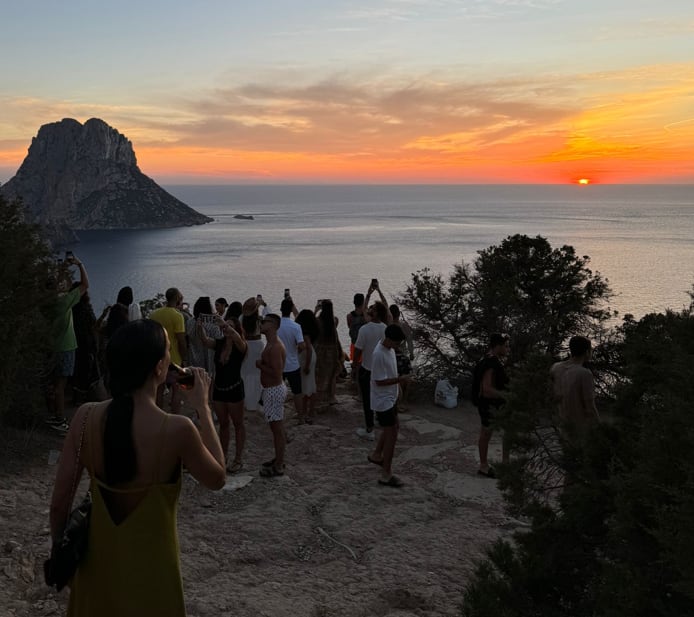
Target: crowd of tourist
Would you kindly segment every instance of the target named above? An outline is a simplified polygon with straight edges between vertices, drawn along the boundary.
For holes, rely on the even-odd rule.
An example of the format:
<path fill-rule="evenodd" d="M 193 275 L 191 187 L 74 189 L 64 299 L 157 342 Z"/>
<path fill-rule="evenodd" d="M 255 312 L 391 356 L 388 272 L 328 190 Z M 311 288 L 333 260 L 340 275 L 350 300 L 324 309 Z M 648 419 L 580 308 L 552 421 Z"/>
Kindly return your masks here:
<path fill-rule="evenodd" d="M 379 441 L 369 459 L 383 468 L 382 481 L 398 487 L 402 482 L 392 474 L 390 462 L 397 433 L 396 402 L 404 404 L 414 351 L 410 327 L 402 320 L 397 305 L 389 306 L 376 278 L 371 281 L 366 293 L 354 294 L 354 308 L 346 317 L 350 339 L 349 352 L 344 351 L 338 332 L 339 320 L 330 299 L 320 299 L 313 308 L 298 309 L 287 289 L 277 313 L 273 313 L 261 296 L 229 302 L 224 298 L 198 297 L 191 309 L 178 287 L 166 289 L 164 305 L 153 310 L 146 318 L 159 324 L 166 332 L 171 360 L 164 380 L 157 385 L 155 401 L 160 408 L 179 415 L 182 409 L 180 376 L 193 367 L 203 369 L 211 379 L 210 398 L 228 474 L 244 470 L 245 412 L 262 410 L 273 434 L 274 457 L 259 468 L 265 478 L 284 474 L 284 402 L 290 391 L 297 424 L 313 424 L 318 412 L 336 404 L 336 382 L 351 372 L 364 409 L 364 426 L 355 429 L 358 435 L 374 442 L 375 417 L 389 439 Z M 60 293 L 54 328 L 61 333 L 51 369 L 56 378 L 49 391 L 50 427 L 64 434 L 70 429 L 64 415 L 66 385 L 76 405 L 87 400 L 106 400 L 111 394 L 112 376 L 106 353 L 112 339 L 124 326 L 142 319 L 142 311 L 130 286 L 121 288 L 114 303 L 106 307 L 97 319 L 88 297 L 89 282 L 84 265 L 71 254 L 66 264 L 79 268 L 80 278 L 67 293 Z M 378 371 L 373 371 L 374 355 L 380 345 L 384 351 Z"/>
<path fill-rule="evenodd" d="M 175 515 L 183 468 L 204 486 L 219 490 L 227 477 L 244 469 L 245 412 L 261 410 L 270 430 L 274 455 L 260 466 L 259 475 L 268 478 L 285 475 L 285 401 L 290 393 L 298 424 L 313 424 L 317 411 L 336 404 L 336 384 L 351 359 L 351 375 L 363 404 L 363 425 L 356 429 L 357 435 L 374 443 L 367 460 L 379 467 L 378 484 L 398 488 L 404 484 L 391 468 L 399 431 L 398 408 L 406 403 L 414 356 L 412 333 L 395 304 L 389 306 L 375 278 L 365 293 L 354 294 L 354 308 L 346 317 L 350 341 L 349 353 L 343 350 L 332 300 L 322 298 L 313 309 L 298 310 L 287 289 L 278 314 L 269 309 L 261 295 L 229 303 L 223 298 L 198 297 L 191 311 L 178 287 L 165 290 L 166 303 L 143 318 L 130 287 L 122 287 L 114 303 L 96 317 L 89 301 L 87 270 L 80 260 L 71 254 L 65 263 L 79 270 L 79 281 L 55 280 L 59 292 L 53 323 L 53 352 L 49 368 L 52 380 L 48 393 L 50 427 L 66 435 L 58 467 L 50 512 L 51 533 L 54 543 L 62 536 L 81 474 L 87 468 L 93 498 L 87 552 L 72 581 L 68 615 L 153 614 L 184 615 Z M 489 350 L 474 370 L 472 396 L 482 419 L 479 440 L 480 475 L 491 478 L 496 474 L 486 458 L 496 411 L 504 404 L 508 378 L 503 364 L 511 343 L 506 335 L 491 334 Z M 553 365 L 551 373 L 558 406 L 572 432 L 597 418 L 591 372 L 583 366 L 590 357 L 590 341 L 576 336 L 570 341 L 571 359 Z M 65 419 L 65 392 L 69 383 L 76 399 L 91 399 L 77 409 L 69 426 Z M 181 414 L 183 398 L 195 415 Z M 122 593 L 137 579 L 136 592 Z"/>

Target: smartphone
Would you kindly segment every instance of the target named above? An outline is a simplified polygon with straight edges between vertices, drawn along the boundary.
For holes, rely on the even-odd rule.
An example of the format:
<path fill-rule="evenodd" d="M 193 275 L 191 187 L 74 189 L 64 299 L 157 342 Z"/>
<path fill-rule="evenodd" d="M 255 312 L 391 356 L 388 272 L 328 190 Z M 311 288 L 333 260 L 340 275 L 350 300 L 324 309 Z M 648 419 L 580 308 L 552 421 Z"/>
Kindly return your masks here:
<path fill-rule="evenodd" d="M 376 278 L 372 278 L 371 283 L 371 287 L 375 289 L 378 288 L 379 284 L 377 279 Z"/>
<path fill-rule="evenodd" d="M 190 368 L 184 368 L 172 362 L 169 367 L 169 371 L 176 373 L 176 381 L 183 390 L 191 390 L 194 386 L 194 374 Z"/>
<path fill-rule="evenodd" d="M 285 288 L 284 291 L 284 298 L 289 298 L 290 296 L 290 290 L 289 288 Z"/>
<path fill-rule="evenodd" d="M 261 300 L 262 302 L 262 296 L 261 294 L 257 294 L 256 299 L 256 300 L 260 302 Z"/>
<path fill-rule="evenodd" d="M 73 259 L 74 257 L 74 255 L 72 251 L 71 250 L 67 250 L 65 253 L 65 261 L 68 261 Z"/>

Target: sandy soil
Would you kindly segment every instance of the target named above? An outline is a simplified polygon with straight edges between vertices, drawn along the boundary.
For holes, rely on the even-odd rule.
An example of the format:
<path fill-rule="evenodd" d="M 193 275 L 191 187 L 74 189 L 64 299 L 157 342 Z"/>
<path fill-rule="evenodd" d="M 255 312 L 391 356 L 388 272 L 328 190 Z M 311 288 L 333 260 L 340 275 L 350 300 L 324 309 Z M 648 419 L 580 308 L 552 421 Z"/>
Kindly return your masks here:
<path fill-rule="evenodd" d="M 463 588 L 477 559 L 496 536 L 512 532 L 520 524 L 505 515 L 495 482 L 476 475 L 476 441 L 479 424 L 477 412 L 467 404 L 451 411 L 428 404 L 414 404 L 401 417 L 401 431 L 393 470 L 407 483 L 400 489 L 379 486 L 377 467 L 365 460 L 372 444 L 357 437 L 354 432 L 362 417 L 360 405 L 345 383 L 338 390 L 339 404 L 318 417 L 316 425 L 294 426 L 293 413 L 287 406 L 291 439 L 287 453 L 287 475 L 267 480 L 258 476 L 260 462 L 272 457 L 270 433 L 260 414 L 247 414 L 248 442 L 244 471 L 229 478 L 224 490 L 210 493 L 185 474 L 179 510 L 179 530 L 185 595 L 189 616 L 358 617 L 383 616 L 394 617 L 459 615 Z M 55 450 L 61 449 L 60 437 L 42 429 L 34 434 L 15 434 L 4 444 L 0 464 L 0 616 L 62 615 L 69 592 L 55 593 L 43 584 L 42 565 L 49 548 L 48 507 L 55 471 Z M 492 440 L 491 459 L 500 458 L 500 443 L 497 437 Z"/>

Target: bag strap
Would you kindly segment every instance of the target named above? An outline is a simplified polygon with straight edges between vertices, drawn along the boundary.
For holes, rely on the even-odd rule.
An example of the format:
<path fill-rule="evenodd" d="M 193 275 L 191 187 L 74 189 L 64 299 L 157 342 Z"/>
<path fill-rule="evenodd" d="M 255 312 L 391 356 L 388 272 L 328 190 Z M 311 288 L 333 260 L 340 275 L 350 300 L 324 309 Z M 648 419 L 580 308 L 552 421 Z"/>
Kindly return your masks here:
<path fill-rule="evenodd" d="M 74 471 L 70 502 L 70 506 L 72 506 L 77 487 L 79 477 L 78 474 L 81 453 L 88 416 L 88 414 L 90 407 L 87 407 L 84 414 L 81 429 L 79 445 L 77 450 Z M 65 525 L 69 522 L 71 507 L 68 510 L 66 518 Z"/>

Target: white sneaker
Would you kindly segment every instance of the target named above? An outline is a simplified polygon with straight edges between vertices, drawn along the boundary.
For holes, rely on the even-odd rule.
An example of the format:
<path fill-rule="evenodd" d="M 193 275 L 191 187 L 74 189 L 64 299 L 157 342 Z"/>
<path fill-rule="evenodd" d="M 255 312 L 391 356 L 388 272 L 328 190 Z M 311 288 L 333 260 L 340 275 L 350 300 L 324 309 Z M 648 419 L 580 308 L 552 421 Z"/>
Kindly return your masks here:
<path fill-rule="evenodd" d="M 67 434 L 67 433 L 69 429 L 69 425 L 63 420 L 62 422 L 58 423 L 53 423 L 49 424 L 50 428 L 51 428 L 60 434 L 63 435 Z"/>
<path fill-rule="evenodd" d="M 373 431 L 374 430 L 370 431 L 362 427 L 360 427 L 355 431 L 358 436 L 366 439 L 370 441 L 374 441 L 375 439 L 375 435 Z"/>

